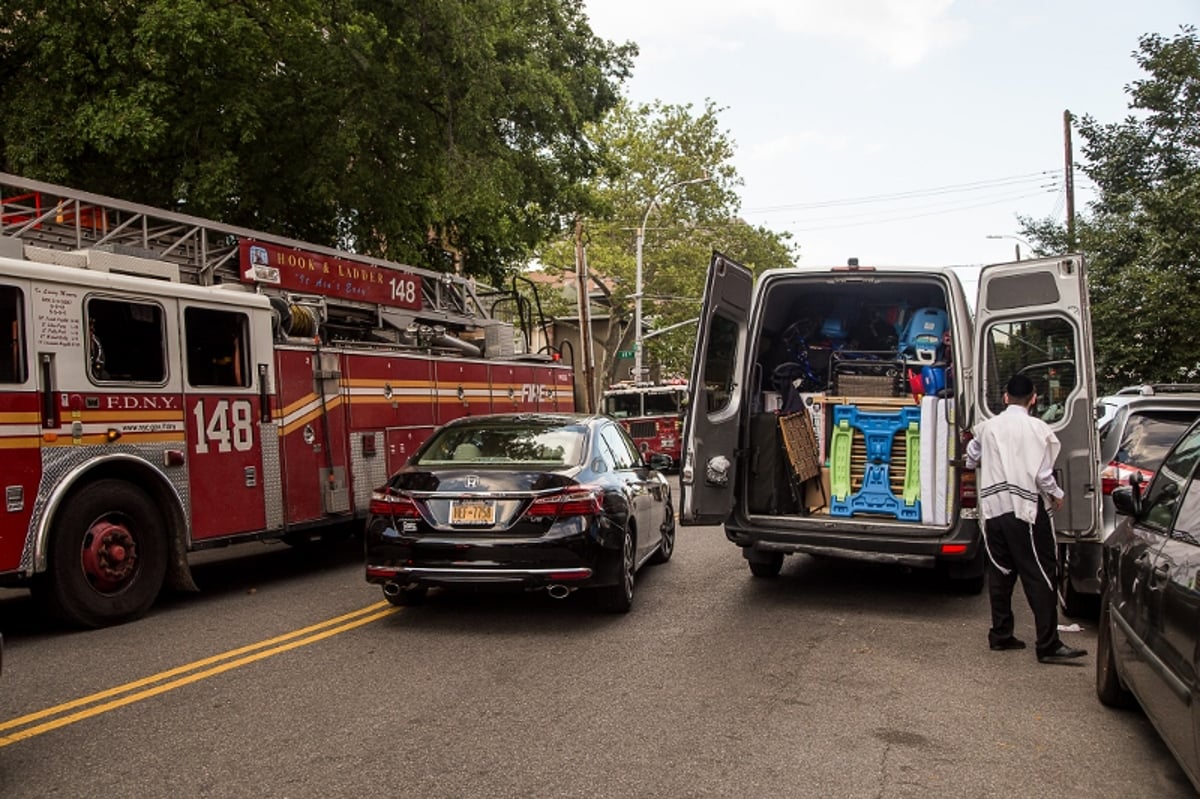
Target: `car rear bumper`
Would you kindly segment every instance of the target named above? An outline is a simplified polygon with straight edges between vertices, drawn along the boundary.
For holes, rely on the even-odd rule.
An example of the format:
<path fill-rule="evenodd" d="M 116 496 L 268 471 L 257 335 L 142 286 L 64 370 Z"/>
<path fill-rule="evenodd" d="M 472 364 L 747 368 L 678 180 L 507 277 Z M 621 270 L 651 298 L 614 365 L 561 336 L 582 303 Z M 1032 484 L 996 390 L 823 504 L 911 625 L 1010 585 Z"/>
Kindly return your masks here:
<path fill-rule="evenodd" d="M 575 583 L 590 580 L 594 573 L 591 568 L 577 567 L 550 569 L 518 569 L 482 566 L 461 567 L 409 566 L 379 566 L 368 564 L 366 568 L 367 581 L 372 583 L 423 584 L 476 584 L 491 583 L 525 585 L 535 587 L 560 583 Z"/>
<path fill-rule="evenodd" d="M 559 584 L 581 587 L 614 584 L 619 580 L 620 537 L 609 542 L 598 526 L 579 526 L 574 532 L 534 538 L 476 535 L 451 536 L 439 535 L 408 535 L 397 533 L 394 528 L 368 529 L 366 539 L 366 581 L 373 584 L 422 585 L 506 585 L 516 587 L 538 588 Z"/>

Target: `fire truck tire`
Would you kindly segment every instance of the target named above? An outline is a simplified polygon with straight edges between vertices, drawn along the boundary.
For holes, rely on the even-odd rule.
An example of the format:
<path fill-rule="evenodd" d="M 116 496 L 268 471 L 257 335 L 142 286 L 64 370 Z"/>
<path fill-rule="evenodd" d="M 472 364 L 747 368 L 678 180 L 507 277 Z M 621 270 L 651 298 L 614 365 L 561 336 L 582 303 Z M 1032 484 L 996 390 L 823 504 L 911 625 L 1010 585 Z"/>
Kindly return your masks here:
<path fill-rule="evenodd" d="M 65 502 L 51 530 L 48 570 L 43 588 L 49 608 L 66 621 L 86 627 L 100 627 L 129 621 L 144 615 L 156 599 L 163 584 L 167 564 L 168 548 L 160 513 L 146 494 L 134 485 L 121 480 L 105 479 L 86 485 Z"/>

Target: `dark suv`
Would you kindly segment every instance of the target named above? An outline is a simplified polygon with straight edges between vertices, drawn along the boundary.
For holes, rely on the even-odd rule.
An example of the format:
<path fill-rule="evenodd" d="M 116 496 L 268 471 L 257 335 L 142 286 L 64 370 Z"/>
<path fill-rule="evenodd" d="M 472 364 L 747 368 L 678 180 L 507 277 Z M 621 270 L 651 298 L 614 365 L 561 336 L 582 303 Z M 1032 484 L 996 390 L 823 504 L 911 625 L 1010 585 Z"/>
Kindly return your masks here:
<path fill-rule="evenodd" d="M 1114 489 L 1129 485 L 1131 475 L 1139 474 L 1144 482 L 1148 482 L 1168 451 L 1200 413 L 1200 385 L 1154 384 L 1123 390 L 1119 395 L 1124 402 L 1116 411 L 1112 419 L 1099 429 L 1102 501 L 1102 523 L 1098 537 L 1063 542 L 1063 535 L 1059 535 L 1059 600 L 1065 614 L 1072 616 L 1093 615 L 1101 589 L 1099 574 L 1102 544 L 1112 532 L 1117 521 L 1112 496 Z"/>

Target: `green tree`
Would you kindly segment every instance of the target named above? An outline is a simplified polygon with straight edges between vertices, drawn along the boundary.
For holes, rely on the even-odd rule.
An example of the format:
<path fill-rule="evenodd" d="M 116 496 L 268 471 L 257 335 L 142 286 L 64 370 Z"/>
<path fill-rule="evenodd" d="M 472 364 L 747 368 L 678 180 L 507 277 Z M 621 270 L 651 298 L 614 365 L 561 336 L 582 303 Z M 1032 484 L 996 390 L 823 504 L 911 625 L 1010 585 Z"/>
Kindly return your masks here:
<path fill-rule="evenodd" d="M 575 189 L 603 165 L 599 154 L 584 132 L 615 104 L 636 48 L 599 39 L 589 29 L 581 0 L 247 0 L 235 4 L 215 0 L 5 0 L 0 11 L 0 162 L 6 171 L 284 235 L 418 264 L 444 266 L 442 249 L 461 251 L 466 272 L 495 280 L 526 260 L 529 252 L 585 205 Z"/>
<path fill-rule="evenodd" d="M 788 234 L 753 226 L 739 218 L 740 201 L 737 190 L 743 183 L 732 163 L 735 145 L 720 123 L 720 109 L 709 100 L 702 109 L 658 101 L 648 104 L 621 103 L 590 131 L 599 149 L 608 155 L 609 169 L 588 184 L 587 206 L 597 210 L 585 222 L 589 268 L 608 281 L 612 319 L 633 322 L 636 289 L 636 234 L 643 221 L 643 326 L 648 334 L 679 324 L 674 330 L 645 339 L 644 361 L 664 377 L 687 377 L 695 344 L 696 326 L 684 323 L 700 315 L 706 267 L 715 248 L 755 270 L 794 264 L 796 252 Z M 612 373 L 616 350 L 633 348 L 632 325 L 615 325 L 597 343 L 597 373 L 603 383 L 628 376 Z M 574 244 L 567 236 L 546 246 L 539 255 L 544 268 L 574 272 Z M 574 316 L 575 304 L 562 299 L 557 311 Z"/>
<path fill-rule="evenodd" d="M 1077 247 L 1088 256 L 1090 295 L 1098 376 L 1103 391 L 1138 382 L 1192 380 L 1200 375 L 1200 305 L 1192 299 L 1200 288 L 1200 42 L 1195 27 L 1185 26 L 1171 38 L 1152 33 L 1140 37 L 1134 58 L 1147 76 L 1126 86 L 1131 113 L 1121 122 L 1103 123 L 1088 115 L 1078 120 L 1084 159 L 1078 168 L 1096 185 L 1097 197 L 1077 222 Z M 1071 246 L 1062 225 L 1051 220 L 1021 219 L 1023 235 L 1037 241 L 1041 252 L 1061 252 Z"/>

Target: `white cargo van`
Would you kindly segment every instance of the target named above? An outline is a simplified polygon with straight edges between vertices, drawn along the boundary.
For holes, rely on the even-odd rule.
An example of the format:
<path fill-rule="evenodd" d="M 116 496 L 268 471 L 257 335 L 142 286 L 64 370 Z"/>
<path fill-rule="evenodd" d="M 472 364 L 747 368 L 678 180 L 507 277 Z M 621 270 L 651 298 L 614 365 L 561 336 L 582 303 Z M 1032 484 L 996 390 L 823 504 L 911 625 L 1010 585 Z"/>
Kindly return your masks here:
<path fill-rule="evenodd" d="M 971 428 L 979 420 L 1003 411 L 1003 386 L 1014 373 L 1024 373 L 1034 381 L 1039 397 L 1035 412 L 1052 426 L 1063 445 L 1055 473 L 1067 501 L 1054 520 L 1060 541 L 1091 535 L 1100 520 L 1093 359 L 1083 257 L 1075 255 L 994 265 L 981 269 L 974 320 L 961 282 L 953 270 L 849 267 L 775 269 L 754 278 L 749 270 L 716 252 L 709 268 L 691 380 L 682 457 L 680 519 L 684 525 L 724 524 L 727 537 L 741 548 L 754 576 L 775 577 L 788 554 L 808 553 L 940 569 L 957 588 L 976 593 L 983 587 L 985 563 L 976 504 L 974 473 L 961 467 Z"/>

